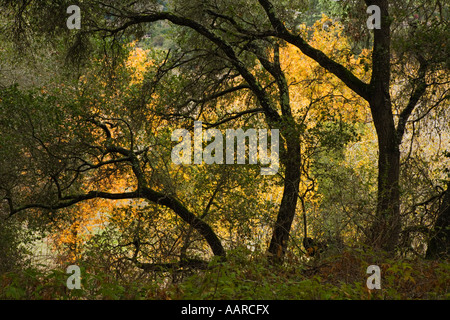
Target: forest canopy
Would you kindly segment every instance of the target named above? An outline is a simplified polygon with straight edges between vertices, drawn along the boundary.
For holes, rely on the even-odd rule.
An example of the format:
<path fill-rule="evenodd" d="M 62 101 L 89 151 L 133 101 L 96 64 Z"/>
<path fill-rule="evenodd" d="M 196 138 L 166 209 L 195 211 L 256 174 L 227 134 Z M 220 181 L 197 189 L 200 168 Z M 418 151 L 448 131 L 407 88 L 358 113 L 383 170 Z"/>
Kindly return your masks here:
<path fill-rule="evenodd" d="M 218 299 L 440 298 L 448 300 L 450 232 L 450 146 L 449 79 L 450 53 L 449 3 L 439 0 L 307 0 L 285 1 L 256 0 L 44 1 L 0 1 L 0 298 Z M 365 288 L 366 267 L 379 264 L 386 286 L 379 291 Z M 70 265 L 82 266 L 83 290 L 67 290 L 65 269 Z"/>

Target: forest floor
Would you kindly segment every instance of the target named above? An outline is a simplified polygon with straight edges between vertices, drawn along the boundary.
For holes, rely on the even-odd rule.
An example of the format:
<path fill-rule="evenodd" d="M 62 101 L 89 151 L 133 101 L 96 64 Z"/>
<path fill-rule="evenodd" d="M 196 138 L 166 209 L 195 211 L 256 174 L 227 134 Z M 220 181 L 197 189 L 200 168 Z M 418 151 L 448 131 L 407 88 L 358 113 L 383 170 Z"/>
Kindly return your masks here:
<path fill-rule="evenodd" d="M 244 249 L 230 251 L 226 262 L 211 262 L 207 270 L 180 270 L 162 273 L 148 273 L 136 272 L 132 277 L 130 273 L 115 274 L 105 271 L 100 266 L 82 265 L 82 287 L 78 290 L 68 290 L 66 286 L 67 276 L 64 270 L 55 269 L 49 270 L 29 268 L 21 272 L 11 272 L 0 275 L 0 299 L 76 299 L 179 300 L 223 300 L 262 300 L 365 300 L 370 299 L 393 300 L 417 299 L 422 300 L 450 300 L 450 264 L 448 260 L 434 261 L 417 258 L 390 257 L 359 249 L 346 250 L 309 258 L 288 255 L 282 265 L 270 265 L 263 254 L 256 254 Z M 369 265 L 380 266 L 380 289 L 367 289 L 367 279 L 372 275 L 366 271 Z"/>

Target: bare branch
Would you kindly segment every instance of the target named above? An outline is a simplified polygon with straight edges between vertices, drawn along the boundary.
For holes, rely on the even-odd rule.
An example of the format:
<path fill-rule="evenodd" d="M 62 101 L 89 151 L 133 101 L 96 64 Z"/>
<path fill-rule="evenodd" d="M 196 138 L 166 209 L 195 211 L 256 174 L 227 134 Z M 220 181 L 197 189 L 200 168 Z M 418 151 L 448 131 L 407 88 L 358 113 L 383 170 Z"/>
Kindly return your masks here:
<path fill-rule="evenodd" d="M 210 128 L 218 126 L 225 123 L 239 118 L 246 114 L 263 113 L 264 111 L 264 109 L 260 108 L 256 108 L 254 109 L 247 110 L 240 112 L 236 113 L 224 119 L 218 121 L 214 123 L 204 122 L 206 124 L 206 128 Z"/>
<path fill-rule="evenodd" d="M 61 198 L 61 200 L 53 204 L 33 203 L 22 206 L 15 208 L 12 207 L 12 202 L 9 198 L 10 208 L 10 217 L 17 213 L 29 209 L 36 209 L 55 210 L 69 207 L 80 202 L 97 198 L 100 198 L 113 200 L 132 199 L 141 197 L 138 192 L 112 193 L 97 191 L 91 191 L 86 194 L 68 196 Z"/>
<path fill-rule="evenodd" d="M 421 97 L 425 94 L 427 88 L 427 84 L 425 78 L 427 67 L 428 65 L 425 59 L 421 56 L 420 54 L 418 58 L 420 63 L 419 72 L 418 70 L 419 77 L 417 80 L 417 84 L 410 97 L 409 101 L 407 105 L 400 114 L 399 120 L 396 131 L 397 131 L 397 135 L 398 143 L 400 144 L 404 134 L 407 122 L 409 118 Z"/>

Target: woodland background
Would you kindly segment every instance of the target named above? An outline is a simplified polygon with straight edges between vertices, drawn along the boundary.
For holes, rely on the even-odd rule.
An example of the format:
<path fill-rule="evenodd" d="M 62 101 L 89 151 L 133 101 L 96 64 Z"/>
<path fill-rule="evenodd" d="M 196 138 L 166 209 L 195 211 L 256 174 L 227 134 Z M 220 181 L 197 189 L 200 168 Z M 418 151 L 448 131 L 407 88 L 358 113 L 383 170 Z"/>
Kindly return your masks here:
<path fill-rule="evenodd" d="M 5 299 L 449 299 L 450 197 L 449 28 L 449 3 L 443 0 L 389 0 L 295 0 L 291 1 L 247 0 L 54 1 L 0 0 L 0 298 Z M 174 165 L 171 161 L 171 131 L 180 128 L 192 129 L 194 120 L 202 121 L 205 128 L 280 129 L 280 170 L 276 176 L 261 176 L 259 165 Z M 66 268 L 75 264 L 82 268 L 82 289 L 68 290 Z M 367 290 L 367 266 L 380 265 L 382 290 Z M 68 6 L 79 5 L 81 12 L 81 29 L 67 29 Z M 370 4 L 381 9 L 381 29 L 369 30 L 366 23 Z"/>

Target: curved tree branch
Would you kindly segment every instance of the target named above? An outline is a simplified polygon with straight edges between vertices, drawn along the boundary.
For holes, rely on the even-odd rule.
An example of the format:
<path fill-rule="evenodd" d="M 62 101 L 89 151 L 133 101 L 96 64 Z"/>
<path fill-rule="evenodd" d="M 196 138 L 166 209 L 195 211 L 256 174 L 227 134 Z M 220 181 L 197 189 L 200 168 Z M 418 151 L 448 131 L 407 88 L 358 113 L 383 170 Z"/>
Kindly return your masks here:
<path fill-rule="evenodd" d="M 245 65 L 238 57 L 233 47 L 226 42 L 226 41 L 203 25 L 189 18 L 181 16 L 168 12 L 157 12 L 149 14 L 127 16 L 128 21 L 116 29 L 104 30 L 113 34 L 120 32 L 134 25 L 154 22 L 162 20 L 166 20 L 180 26 L 184 26 L 192 29 L 212 42 L 224 53 L 236 69 L 245 80 L 250 88 L 257 98 L 262 107 L 267 118 L 273 123 L 281 121 L 280 116 L 277 111 L 273 107 L 265 90 L 257 80 L 255 76 L 247 69 Z"/>
<path fill-rule="evenodd" d="M 264 9 L 276 33 L 276 37 L 284 40 L 296 46 L 307 56 L 311 58 L 328 71 L 335 75 L 351 89 L 367 101 L 370 99 L 369 89 L 369 85 L 363 82 L 350 71 L 342 65 L 333 60 L 321 51 L 311 46 L 301 37 L 290 32 L 276 14 L 272 3 L 268 0 L 258 0 L 260 4 Z"/>

